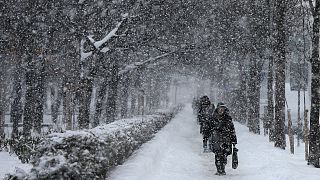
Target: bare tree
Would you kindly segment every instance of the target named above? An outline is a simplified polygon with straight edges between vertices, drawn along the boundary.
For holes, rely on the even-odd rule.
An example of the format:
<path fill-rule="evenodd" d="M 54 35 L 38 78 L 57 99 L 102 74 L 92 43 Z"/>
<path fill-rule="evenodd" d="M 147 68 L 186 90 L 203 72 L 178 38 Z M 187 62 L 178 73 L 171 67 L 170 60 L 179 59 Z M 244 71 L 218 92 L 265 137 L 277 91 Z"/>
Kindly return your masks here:
<path fill-rule="evenodd" d="M 285 134 L 285 75 L 286 53 L 286 36 L 285 19 L 287 7 L 287 0 L 281 1 L 275 1 L 275 10 L 274 21 L 276 25 L 275 30 L 276 31 L 275 38 L 275 43 L 274 47 L 275 55 L 275 122 L 274 126 L 275 130 L 275 146 L 285 150 L 286 145 Z"/>
<path fill-rule="evenodd" d="M 318 168 L 320 168 L 319 160 L 320 156 L 320 146 L 319 148 L 320 140 L 319 118 L 320 98 L 320 70 L 319 47 L 319 39 L 320 33 L 319 29 L 320 25 L 320 0 L 316 0 L 314 7 L 312 0 L 308 0 L 313 17 L 312 42 L 311 71 L 312 71 L 311 80 L 311 107 L 310 118 L 309 153 L 309 163 Z"/>

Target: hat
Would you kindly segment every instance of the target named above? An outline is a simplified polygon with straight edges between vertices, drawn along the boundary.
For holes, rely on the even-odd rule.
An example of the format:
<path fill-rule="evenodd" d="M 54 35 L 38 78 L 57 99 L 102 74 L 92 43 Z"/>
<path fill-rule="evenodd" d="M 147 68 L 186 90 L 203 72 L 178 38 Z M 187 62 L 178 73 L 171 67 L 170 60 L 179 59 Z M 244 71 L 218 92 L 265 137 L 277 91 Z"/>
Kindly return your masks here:
<path fill-rule="evenodd" d="M 217 108 L 222 107 L 226 107 L 224 103 L 220 102 L 217 104 Z"/>

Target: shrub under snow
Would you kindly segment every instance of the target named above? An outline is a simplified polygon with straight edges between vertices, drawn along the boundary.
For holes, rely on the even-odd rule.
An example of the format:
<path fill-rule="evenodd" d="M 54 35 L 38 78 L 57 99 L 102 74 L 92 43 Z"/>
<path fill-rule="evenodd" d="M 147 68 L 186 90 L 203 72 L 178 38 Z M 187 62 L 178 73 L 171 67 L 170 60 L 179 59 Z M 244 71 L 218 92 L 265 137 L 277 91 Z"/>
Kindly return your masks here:
<path fill-rule="evenodd" d="M 104 179 L 110 170 L 116 166 L 123 163 L 130 155 L 144 143 L 151 139 L 157 131 L 167 124 L 180 109 L 181 107 L 170 111 L 160 112 L 155 115 L 145 116 L 141 119 L 125 119 L 114 122 L 110 124 L 99 126 L 93 129 L 78 131 L 68 131 L 64 133 L 53 133 L 44 138 L 38 146 L 36 151 L 33 155 L 32 161 L 33 167 L 31 172 L 27 173 L 19 171 L 14 174 L 7 175 L 7 179 L 93 179 Z"/>

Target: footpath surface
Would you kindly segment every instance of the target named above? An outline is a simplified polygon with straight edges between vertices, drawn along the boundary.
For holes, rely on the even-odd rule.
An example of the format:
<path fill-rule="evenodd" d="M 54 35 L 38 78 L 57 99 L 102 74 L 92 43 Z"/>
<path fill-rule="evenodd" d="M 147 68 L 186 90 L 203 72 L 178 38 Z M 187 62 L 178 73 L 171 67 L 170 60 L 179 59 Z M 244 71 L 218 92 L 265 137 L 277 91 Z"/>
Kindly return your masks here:
<path fill-rule="evenodd" d="M 320 176 L 320 170 L 307 165 L 304 159 L 304 143 L 296 150 L 296 154 L 292 155 L 287 150 L 283 150 L 273 147 L 273 144 L 268 141 L 268 138 L 261 135 L 256 135 L 249 133 L 246 127 L 235 122 L 235 126 L 238 139 L 239 159 L 239 167 L 235 170 L 231 168 L 231 159 L 229 156 L 226 168 L 227 176 L 218 176 L 214 175 L 216 171 L 214 163 L 214 153 L 203 153 L 202 148 L 202 140 L 196 120 L 192 112 L 192 107 L 189 105 L 181 112 L 150 141 L 142 146 L 126 163 L 117 167 L 110 175 L 107 179 L 114 180 L 211 180 L 215 179 L 246 180 L 319 180 Z"/>

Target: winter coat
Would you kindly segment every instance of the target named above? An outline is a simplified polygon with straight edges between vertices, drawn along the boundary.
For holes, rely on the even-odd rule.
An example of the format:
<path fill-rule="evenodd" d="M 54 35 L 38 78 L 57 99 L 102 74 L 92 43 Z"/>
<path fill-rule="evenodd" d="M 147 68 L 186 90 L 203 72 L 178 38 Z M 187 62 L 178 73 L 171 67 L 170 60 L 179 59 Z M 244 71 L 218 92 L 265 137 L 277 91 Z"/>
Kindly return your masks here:
<path fill-rule="evenodd" d="M 213 115 L 210 119 L 210 130 L 212 134 L 211 137 L 211 142 L 212 151 L 215 153 L 223 153 L 229 155 L 231 154 L 232 150 L 232 144 L 237 144 L 237 140 L 234 125 L 231 117 L 228 113 L 227 109 L 224 114 L 220 116 L 217 111 L 217 109 L 216 109 Z"/>
<path fill-rule="evenodd" d="M 200 105 L 198 113 L 198 119 L 200 123 L 200 124 L 205 121 L 208 121 L 210 116 L 210 107 L 211 103 L 209 99 L 207 98 L 202 97 L 200 100 Z"/>

